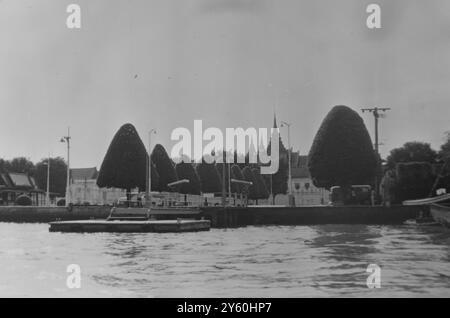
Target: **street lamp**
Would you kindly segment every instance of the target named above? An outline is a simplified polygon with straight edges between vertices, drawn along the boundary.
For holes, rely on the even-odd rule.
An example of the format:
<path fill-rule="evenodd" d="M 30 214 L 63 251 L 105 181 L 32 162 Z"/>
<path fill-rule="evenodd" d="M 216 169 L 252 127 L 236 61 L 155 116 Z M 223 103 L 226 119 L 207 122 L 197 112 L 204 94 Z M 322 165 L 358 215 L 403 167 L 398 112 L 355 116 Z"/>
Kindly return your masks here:
<path fill-rule="evenodd" d="M 152 134 L 156 134 L 156 130 L 155 129 L 151 129 L 148 134 L 148 152 L 146 170 L 146 204 L 147 208 L 151 208 L 151 157 L 150 159 L 151 153 L 151 136 Z"/>
<path fill-rule="evenodd" d="M 289 187 L 289 203 L 291 206 L 292 187 L 292 183 L 291 164 L 291 153 L 290 134 L 290 128 L 291 124 L 284 121 L 281 122 L 281 127 L 287 127 L 288 129 L 288 161 L 289 177 L 288 181 Z"/>
<path fill-rule="evenodd" d="M 67 143 L 67 172 L 66 187 L 65 200 L 66 206 L 68 206 L 70 199 L 70 188 L 69 190 L 70 184 L 70 138 L 71 140 L 70 133 L 70 128 L 69 126 L 67 136 L 63 136 L 60 140 L 60 142 L 65 143 L 63 142 Z"/>
<path fill-rule="evenodd" d="M 50 204 L 50 192 L 49 188 L 50 180 L 50 154 L 46 163 L 44 163 L 44 166 L 47 166 L 47 180 L 46 191 L 46 195 L 45 202 L 46 206 L 49 206 Z"/>

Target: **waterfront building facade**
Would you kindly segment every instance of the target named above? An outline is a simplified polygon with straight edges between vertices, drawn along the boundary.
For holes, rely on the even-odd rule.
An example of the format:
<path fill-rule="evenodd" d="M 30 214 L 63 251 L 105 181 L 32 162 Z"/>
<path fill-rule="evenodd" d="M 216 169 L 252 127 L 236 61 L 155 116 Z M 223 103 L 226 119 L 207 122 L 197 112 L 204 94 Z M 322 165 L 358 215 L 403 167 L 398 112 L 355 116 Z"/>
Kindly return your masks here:
<path fill-rule="evenodd" d="M 329 191 L 323 188 L 318 188 L 314 186 L 308 167 L 308 157 L 300 155 L 299 152 L 291 152 L 292 180 L 291 186 L 288 182 L 288 194 L 292 185 L 292 194 L 294 197 L 296 206 L 321 205 L 325 205 L 329 203 Z M 275 198 L 275 205 L 289 205 L 288 195 L 279 194 Z"/>
<path fill-rule="evenodd" d="M 70 169 L 70 189 L 69 187 L 71 202 L 72 204 L 81 205 L 113 205 L 119 198 L 126 197 L 126 190 L 115 188 L 102 188 L 98 187 L 97 183 L 98 171 L 96 167 L 91 168 L 78 168 Z"/>
<path fill-rule="evenodd" d="M 38 188 L 34 179 L 34 178 L 25 173 L 13 173 L 5 172 L 0 174 L 0 205 L 14 205 L 16 200 L 20 196 L 25 195 L 31 199 L 32 205 L 36 206 L 45 204 L 45 191 Z"/>

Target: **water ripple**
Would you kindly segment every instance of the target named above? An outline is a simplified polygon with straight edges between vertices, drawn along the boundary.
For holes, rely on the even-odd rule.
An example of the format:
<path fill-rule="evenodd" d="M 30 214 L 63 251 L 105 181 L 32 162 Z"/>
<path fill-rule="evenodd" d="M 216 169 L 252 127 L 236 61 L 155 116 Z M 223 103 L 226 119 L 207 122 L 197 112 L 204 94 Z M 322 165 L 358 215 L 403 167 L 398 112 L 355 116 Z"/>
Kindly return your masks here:
<path fill-rule="evenodd" d="M 16 296 L 70 297 L 79 296 L 108 297 L 112 296 L 127 297 L 289 297 L 312 296 L 325 297 L 362 296 L 366 297 L 435 296 L 450 297 L 450 231 L 436 227 L 340 225 L 251 227 L 234 229 L 213 229 L 209 232 L 174 234 L 121 234 L 117 233 L 73 234 L 49 233 L 46 224 L 20 224 L 0 223 L 0 296 Z M 82 288 L 76 291 L 67 289 L 66 284 L 67 274 L 66 269 L 68 264 L 79 264 L 82 272 Z M 367 266 L 373 262 L 381 267 L 381 289 L 367 289 Z"/>

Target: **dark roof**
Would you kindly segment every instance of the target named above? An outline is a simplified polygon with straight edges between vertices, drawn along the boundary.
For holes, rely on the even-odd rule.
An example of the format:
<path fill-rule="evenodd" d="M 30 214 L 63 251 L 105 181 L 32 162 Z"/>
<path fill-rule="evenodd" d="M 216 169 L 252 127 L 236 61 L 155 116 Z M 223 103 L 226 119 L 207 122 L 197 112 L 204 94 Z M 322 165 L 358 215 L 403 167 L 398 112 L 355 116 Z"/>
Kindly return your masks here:
<path fill-rule="evenodd" d="M 301 155 L 298 151 L 296 152 L 292 152 L 291 155 L 291 162 L 292 168 L 301 167 L 307 167 L 308 157 L 309 156 Z"/>
<path fill-rule="evenodd" d="M 6 182 L 2 173 L 0 173 L 0 186 L 7 186 L 7 180 Z"/>
<path fill-rule="evenodd" d="M 97 169 L 98 168 L 95 167 L 91 168 L 78 168 L 70 169 L 71 179 L 74 180 L 84 180 L 97 179 L 98 173 Z"/>
<path fill-rule="evenodd" d="M 38 190 L 34 179 L 25 173 L 2 173 L 0 176 L 0 186 L 2 189 L 17 190 L 30 190 L 41 191 Z"/>
<path fill-rule="evenodd" d="M 32 188 L 33 188 L 33 185 L 30 180 L 28 175 L 24 173 L 9 173 L 10 180 L 12 181 L 13 186 L 17 187 Z"/>
<path fill-rule="evenodd" d="M 310 178 L 310 174 L 308 168 L 306 167 L 303 167 L 299 168 L 292 168 L 292 177 L 295 178 Z"/>
<path fill-rule="evenodd" d="M 303 156 L 298 154 L 300 153 L 294 151 L 291 155 L 292 175 L 293 178 L 310 178 L 310 175 L 308 167 L 308 156 Z"/>

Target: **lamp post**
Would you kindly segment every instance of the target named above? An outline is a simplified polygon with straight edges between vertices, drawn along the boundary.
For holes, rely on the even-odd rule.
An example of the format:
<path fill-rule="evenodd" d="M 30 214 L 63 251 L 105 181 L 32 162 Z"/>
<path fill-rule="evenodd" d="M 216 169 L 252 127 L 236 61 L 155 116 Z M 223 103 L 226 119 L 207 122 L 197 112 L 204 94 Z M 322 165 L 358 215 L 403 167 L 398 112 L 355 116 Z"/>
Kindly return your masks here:
<path fill-rule="evenodd" d="M 146 207 L 149 208 L 151 207 L 151 157 L 150 159 L 151 153 L 151 136 L 152 134 L 156 134 L 156 130 L 155 129 L 151 129 L 148 134 L 148 152 L 146 170 Z"/>
<path fill-rule="evenodd" d="M 69 126 L 67 136 L 63 136 L 60 140 L 60 142 L 67 143 L 67 169 L 66 188 L 65 198 L 66 206 L 70 205 L 69 204 L 70 198 L 70 138 L 71 140 L 70 132 L 70 128 Z"/>
<path fill-rule="evenodd" d="M 228 163 L 228 196 L 229 200 L 228 205 L 232 204 L 231 203 L 231 165 L 232 164 Z"/>
<path fill-rule="evenodd" d="M 293 196 L 292 195 L 292 184 L 291 165 L 291 153 L 290 134 L 290 128 L 291 124 L 283 121 L 281 123 L 281 127 L 287 127 L 288 129 L 288 164 L 289 174 L 288 178 L 289 190 L 289 197 Z M 291 199 L 290 197 L 289 203 L 291 206 Z"/>
<path fill-rule="evenodd" d="M 49 206 L 50 204 L 50 189 L 49 191 L 50 185 L 50 155 L 49 155 L 47 163 L 45 163 L 43 164 L 47 166 L 47 176 L 46 193 L 45 202 L 46 206 Z"/>

